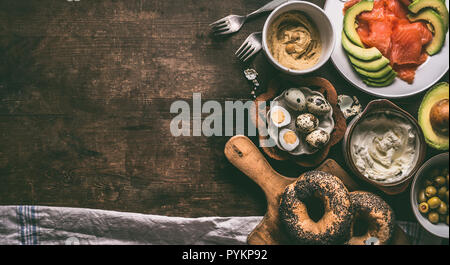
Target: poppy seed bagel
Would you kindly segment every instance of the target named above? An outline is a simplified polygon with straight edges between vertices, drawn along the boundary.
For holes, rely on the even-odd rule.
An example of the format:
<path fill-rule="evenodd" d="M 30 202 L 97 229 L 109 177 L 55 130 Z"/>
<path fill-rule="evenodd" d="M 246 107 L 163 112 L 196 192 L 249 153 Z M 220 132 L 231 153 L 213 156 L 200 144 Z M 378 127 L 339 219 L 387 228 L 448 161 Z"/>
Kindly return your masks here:
<path fill-rule="evenodd" d="M 349 238 L 352 219 L 351 204 L 349 193 L 347 189 L 340 179 L 328 173 L 320 171 L 311 171 L 303 174 L 293 183 L 287 186 L 281 198 L 279 211 L 282 223 L 293 240 L 298 244 L 344 244 Z M 307 202 L 311 197 L 315 197 L 322 201 L 324 213 L 320 219 L 315 221 L 309 216 Z"/>
<path fill-rule="evenodd" d="M 373 237 L 378 239 L 378 244 L 383 245 L 388 244 L 393 236 L 394 230 L 395 216 L 393 211 L 389 205 L 380 197 L 369 192 L 358 191 L 349 193 L 352 205 L 352 210 L 354 217 L 351 227 L 350 234 L 350 239 L 346 244 L 353 245 L 362 245 L 366 244 L 366 240 Z M 365 231 L 357 233 L 355 225 L 357 222 L 364 223 Z"/>

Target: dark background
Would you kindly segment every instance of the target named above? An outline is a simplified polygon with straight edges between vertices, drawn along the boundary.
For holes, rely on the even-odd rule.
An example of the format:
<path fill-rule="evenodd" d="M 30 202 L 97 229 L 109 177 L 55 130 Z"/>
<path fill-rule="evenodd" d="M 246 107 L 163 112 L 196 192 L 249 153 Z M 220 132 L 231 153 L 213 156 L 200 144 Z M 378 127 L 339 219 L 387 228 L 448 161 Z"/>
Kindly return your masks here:
<path fill-rule="evenodd" d="M 195 0 L 186 1 L 116 0 L 69 2 L 65 0 L 35 0 L 31 1 L 0 0 L 0 205 L 27 204 L 94 208 L 187 217 L 264 215 L 266 206 L 264 195 L 254 183 L 228 163 L 223 154 L 223 148 L 229 137 L 172 137 L 168 126 L 175 114 L 170 114 L 170 105 L 177 100 L 191 101 L 193 92 L 201 93 L 203 101 L 249 100 L 251 88 L 242 74 L 243 67 L 234 56 L 234 52 L 251 32 L 261 31 L 265 16 L 246 24 L 239 33 L 225 38 L 215 38 L 210 33 L 208 24 L 229 14 L 246 14 L 260 7 L 268 1 L 248 0 L 225 1 Z M 363 94 L 346 82 L 330 62 L 313 74 L 329 79 L 340 93 L 355 95 L 365 104 L 374 98 Z M 394 208 L 400 220 L 413 220 L 408 191 L 396 197 L 384 196 Z M 260 53 L 253 62 L 264 84 L 277 73 Z M 296 177 L 307 170 L 292 163 L 269 160 L 276 170 L 289 177 Z M 423 94 L 394 102 L 416 116 Z M 332 149 L 330 156 L 344 166 L 340 143 Z M 429 149 L 428 157 L 438 153 Z M 315 0 L 317 4 L 323 6 L 324 0 Z"/>

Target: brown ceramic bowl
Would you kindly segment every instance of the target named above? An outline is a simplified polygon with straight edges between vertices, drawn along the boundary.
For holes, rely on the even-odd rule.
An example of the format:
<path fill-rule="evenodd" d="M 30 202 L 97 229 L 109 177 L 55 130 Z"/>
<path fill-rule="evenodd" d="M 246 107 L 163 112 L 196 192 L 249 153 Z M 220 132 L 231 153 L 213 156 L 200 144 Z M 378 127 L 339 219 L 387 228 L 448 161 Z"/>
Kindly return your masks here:
<path fill-rule="evenodd" d="M 389 195 L 393 195 L 401 193 L 407 188 L 416 172 L 420 167 L 424 160 L 426 152 L 426 143 L 422 132 L 415 118 L 405 111 L 390 101 L 385 99 L 381 99 L 372 101 L 368 104 L 364 111 L 352 120 L 352 122 L 348 125 L 347 130 L 344 136 L 343 149 L 345 159 L 347 164 L 353 173 L 361 179 L 369 183 Z M 351 151 L 351 141 L 354 130 L 360 122 L 367 117 L 376 113 L 389 113 L 389 115 L 394 115 L 404 119 L 410 122 L 415 130 L 416 134 L 419 139 L 417 139 L 417 148 L 418 156 L 415 163 L 412 168 L 412 169 L 406 177 L 396 182 L 388 183 L 379 182 L 365 177 L 357 168 L 352 158 Z"/>

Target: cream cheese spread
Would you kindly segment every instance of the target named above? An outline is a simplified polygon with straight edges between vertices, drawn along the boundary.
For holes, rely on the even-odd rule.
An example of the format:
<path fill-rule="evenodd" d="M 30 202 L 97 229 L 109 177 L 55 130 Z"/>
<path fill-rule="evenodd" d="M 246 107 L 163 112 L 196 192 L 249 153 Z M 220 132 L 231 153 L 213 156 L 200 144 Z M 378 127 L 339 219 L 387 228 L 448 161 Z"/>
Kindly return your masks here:
<path fill-rule="evenodd" d="M 384 183 L 393 183 L 401 180 L 408 176 L 417 161 L 417 134 L 412 124 L 399 116 L 386 113 L 373 114 L 363 119 L 355 128 L 351 140 L 351 155 L 354 163 L 359 171 L 366 177 L 372 180 Z"/>

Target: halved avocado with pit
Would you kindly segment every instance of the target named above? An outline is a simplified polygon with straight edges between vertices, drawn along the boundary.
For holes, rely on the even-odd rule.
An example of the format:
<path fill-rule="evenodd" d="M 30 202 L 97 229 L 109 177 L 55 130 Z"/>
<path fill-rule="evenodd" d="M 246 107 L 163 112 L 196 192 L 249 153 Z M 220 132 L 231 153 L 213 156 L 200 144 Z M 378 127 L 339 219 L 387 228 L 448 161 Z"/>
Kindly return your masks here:
<path fill-rule="evenodd" d="M 381 58 L 374 60 L 370 61 L 366 61 L 360 60 L 356 58 L 351 55 L 348 55 L 351 63 L 356 66 L 367 71 L 373 72 L 378 71 L 385 67 L 385 66 L 389 64 L 390 60 L 383 56 Z"/>
<path fill-rule="evenodd" d="M 412 13 L 416 14 L 420 11 L 426 8 L 430 8 L 436 11 L 441 17 L 444 23 L 445 29 L 448 30 L 449 13 L 444 0 L 414 0 L 408 7 L 408 8 Z"/>
<path fill-rule="evenodd" d="M 413 22 L 422 20 L 427 22 L 431 24 L 434 30 L 434 36 L 432 42 L 427 45 L 426 50 L 429 55 L 433 55 L 438 53 L 442 48 L 444 44 L 446 35 L 446 30 L 445 25 L 441 16 L 437 13 L 431 9 L 427 9 L 415 15 L 408 15 L 408 19 Z"/>
<path fill-rule="evenodd" d="M 345 50 L 354 57 L 360 60 L 366 61 L 370 61 L 378 59 L 382 57 L 383 56 L 379 50 L 375 47 L 369 48 L 362 48 L 352 43 L 347 37 L 345 33 L 346 32 L 342 32 L 342 45 Z"/>
<path fill-rule="evenodd" d="M 386 66 L 380 70 L 375 72 L 370 72 L 360 68 L 353 66 L 356 71 L 357 72 L 361 75 L 367 78 L 376 79 L 380 79 L 392 73 L 393 71 L 392 67 L 389 65 Z"/>
<path fill-rule="evenodd" d="M 418 112 L 418 122 L 424 134 L 427 144 L 433 148 L 440 150 L 449 150 L 448 120 L 449 111 L 448 107 L 449 93 L 449 83 L 443 82 L 436 85 L 427 92 L 423 99 Z"/>
<path fill-rule="evenodd" d="M 370 11 L 372 10 L 374 6 L 374 2 L 372 1 L 367 0 L 363 0 L 349 8 L 346 12 L 344 16 L 344 26 L 343 24 L 345 34 L 346 34 L 350 41 L 360 47 L 364 47 L 364 45 L 361 40 L 356 30 L 356 17 L 363 12 Z"/>

